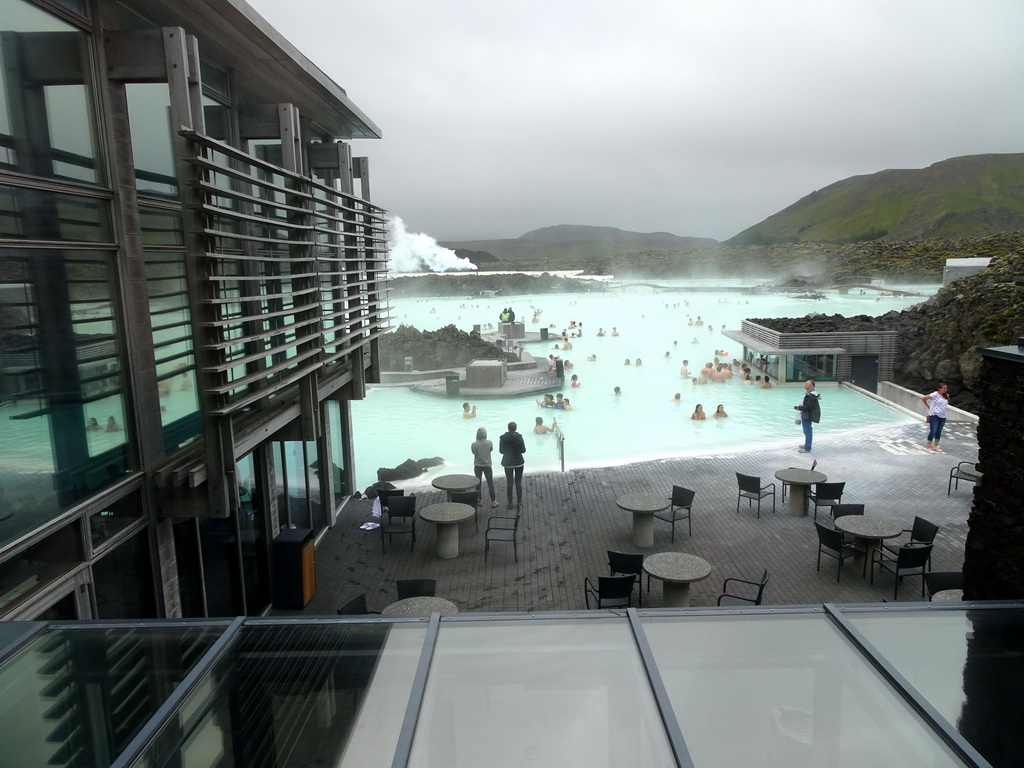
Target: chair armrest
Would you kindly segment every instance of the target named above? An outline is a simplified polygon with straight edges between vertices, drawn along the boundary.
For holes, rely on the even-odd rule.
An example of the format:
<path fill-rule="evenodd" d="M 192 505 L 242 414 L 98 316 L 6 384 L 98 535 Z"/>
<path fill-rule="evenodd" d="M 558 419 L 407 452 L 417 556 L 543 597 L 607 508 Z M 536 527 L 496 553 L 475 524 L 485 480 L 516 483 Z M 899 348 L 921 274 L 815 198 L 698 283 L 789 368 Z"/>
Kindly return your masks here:
<path fill-rule="evenodd" d="M 722 588 L 722 591 L 725 592 L 727 588 L 728 583 L 733 582 L 740 583 L 756 587 L 760 587 L 760 582 L 756 582 L 737 578 L 732 578 L 732 577 L 724 580 Z"/>
<path fill-rule="evenodd" d="M 489 529 L 493 528 L 498 529 L 508 529 L 514 527 L 515 517 L 501 516 L 492 516 L 488 518 L 487 527 Z M 495 521 L 508 521 L 495 525 L 491 525 Z"/>

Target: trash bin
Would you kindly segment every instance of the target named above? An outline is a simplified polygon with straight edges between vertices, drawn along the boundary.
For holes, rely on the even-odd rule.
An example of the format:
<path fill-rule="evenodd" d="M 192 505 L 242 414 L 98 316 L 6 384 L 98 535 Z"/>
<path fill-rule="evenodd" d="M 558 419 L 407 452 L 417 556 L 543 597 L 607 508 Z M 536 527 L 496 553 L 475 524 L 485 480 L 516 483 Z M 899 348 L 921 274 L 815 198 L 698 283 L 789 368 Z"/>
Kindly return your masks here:
<path fill-rule="evenodd" d="M 564 364 L 560 357 L 555 359 L 556 372 L 556 376 L 559 380 L 564 378 Z"/>
<path fill-rule="evenodd" d="M 407 373 L 413 371 L 413 358 L 410 356 L 406 356 L 404 359 L 404 369 Z"/>
<path fill-rule="evenodd" d="M 549 328 L 540 328 L 540 341 L 547 341 L 549 338 Z"/>
<path fill-rule="evenodd" d="M 460 382 L 458 374 L 448 374 L 445 376 L 446 388 L 446 394 L 449 396 L 456 396 L 460 395 Z"/>

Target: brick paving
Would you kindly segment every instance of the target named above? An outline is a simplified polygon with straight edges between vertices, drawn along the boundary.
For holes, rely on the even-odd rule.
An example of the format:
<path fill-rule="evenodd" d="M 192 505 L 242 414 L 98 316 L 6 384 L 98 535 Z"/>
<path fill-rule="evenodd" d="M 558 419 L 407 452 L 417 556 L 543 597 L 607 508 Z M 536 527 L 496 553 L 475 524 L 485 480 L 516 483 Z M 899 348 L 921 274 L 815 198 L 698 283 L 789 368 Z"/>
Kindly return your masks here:
<path fill-rule="evenodd" d="M 948 423 L 943 437 L 943 455 L 924 452 L 924 425 L 904 425 L 845 433 L 816 430 L 814 454 L 799 454 L 793 446 L 540 474 L 526 473 L 518 564 L 510 544 L 494 543 L 484 564 L 484 530 L 491 511 L 487 504 L 480 512 L 480 533 L 470 520 L 460 528 L 460 556 L 448 561 L 436 557 L 436 530 L 432 524 L 417 519 L 417 540 L 412 553 L 408 536 L 396 537 L 382 555 L 380 531 L 362 531 L 359 525 L 372 519 L 370 500 L 348 500 L 335 527 L 323 537 L 317 550 L 317 593 L 303 612 L 275 611 L 275 615 L 333 615 L 338 605 L 365 590 L 371 610 L 379 610 L 396 599 L 395 578 L 436 578 L 438 595 L 454 601 L 462 612 L 569 611 L 584 610 L 583 580 L 607 573 L 606 549 L 649 553 L 675 551 L 697 554 L 712 563 L 712 576 L 691 586 L 691 606 L 714 606 L 726 576 L 756 580 L 766 567 L 772 576 L 763 601 L 769 605 L 878 602 L 892 599 L 893 577 L 883 573 L 872 586 L 847 563 L 837 584 L 835 559 L 823 557 L 821 572 L 815 570 L 817 539 L 811 517 L 789 517 L 773 472 L 786 467 L 809 467 L 813 457 L 830 481 L 846 481 L 843 502 L 866 504 L 866 514 L 894 519 L 909 529 L 916 514 L 940 526 L 933 554 L 933 570 L 961 570 L 974 485 L 963 483 L 947 497 L 948 471 L 960 460 L 977 460 L 976 427 L 971 423 Z M 670 542 L 670 525 L 656 519 L 654 548 L 642 551 L 631 543 L 631 514 L 616 507 L 616 497 L 631 492 L 652 492 L 669 496 L 673 483 L 695 489 L 692 537 L 686 533 L 686 521 L 677 523 L 675 543 Z M 775 481 L 778 491 L 774 515 L 770 499 L 763 501 L 760 520 L 744 500 L 737 515 L 736 472 L 761 476 L 762 482 Z M 920 578 L 908 578 L 899 590 L 899 601 L 920 600 Z M 443 494 L 428 486 L 416 489 L 418 507 L 443 500 Z M 661 584 L 652 580 L 650 592 L 644 592 L 644 608 L 661 606 Z M 495 477 L 499 498 L 504 499 L 504 478 Z"/>

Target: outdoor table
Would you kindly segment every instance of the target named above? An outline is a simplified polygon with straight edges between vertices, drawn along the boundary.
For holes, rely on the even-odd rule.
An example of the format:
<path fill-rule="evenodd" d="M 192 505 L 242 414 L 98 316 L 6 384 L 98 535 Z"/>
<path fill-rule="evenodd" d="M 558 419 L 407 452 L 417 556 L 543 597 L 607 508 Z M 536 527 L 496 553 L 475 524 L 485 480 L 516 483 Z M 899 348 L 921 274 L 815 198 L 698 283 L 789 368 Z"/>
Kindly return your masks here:
<path fill-rule="evenodd" d="M 617 500 L 617 506 L 622 509 L 633 513 L 632 541 L 635 546 L 646 548 L 654 547 L 654 513 L 667 509 L 670 504 L 670 498 L 647 493 L 633 493 L 620 496 Z"/>
<path fill-rule="evenodd" d="M 461 492 L 478 489 L 480 482 L 478 478 L 473 475 L 465 474 L 450 474 L 437 476 L 432 482 L 432 486 L 437 489 L 445 491 L 449 499 L 451 494 L 457 492 Z"/>
<path fill-rule="evenodd" d="M 663 606 L 668 607 L 689 607 L 690 583 L 707 578 L 711 572 L 711 565 L 705 560 L 695 555 L 676 552 L 667 552 L 652 555 L 644 559 L 643 569 L 651 577 L 663 581 Z"/>
<path fill-rule="evenodd" d="M 904 531 L 902 523 L 889 520 L 861 515 L 844 515 L 834 520 L 836 529 L 852 535 L 861 543 L 863 551 L 855 549 L 853 565 L 855 569 L 859 566 L 863 577 L 868 575 L 867 567 L 874 562 L 874 552 L 880 550 L 882 540 L 897 537 Z"/>
<path fill-rule="evenodd" d="M 963 589 L 948 589 L 934 593 L 931 598 L 931 602 L 959 602 L 963 600 Z"/>
<path fill-rule="evenodd" d="M 789 515 L 799 517 L 806 516 L 808 490 L 811 485 L 827 481 L 827 476 L 823 473 L 808 469 L 794 468 L 788 468 L 775 472 L 775 478 L 790 485 L 789 506 Z"/>
<path fill-rule="evenodd" d="M 429 505 L 420 510 L 419 515 L 422 520 L 437 524 L 437 554 L 440 559 L 451 559 L 457 557 L 459 553 L 459 523 L 474 516 L 475 508 L 467 504 L 448 502 L 444 502 Z"/>
<path fill-rule="evenodd" d="M 400 600 L 388 605 L 382 610 L 382 614 L 399 615 L 428 615 L 432 613 L 438 613 L 442 615 L 452 615 L 458 613 L 458 608 L 455 603 L 446 599 L 432 596 L 419 596 Z"/>

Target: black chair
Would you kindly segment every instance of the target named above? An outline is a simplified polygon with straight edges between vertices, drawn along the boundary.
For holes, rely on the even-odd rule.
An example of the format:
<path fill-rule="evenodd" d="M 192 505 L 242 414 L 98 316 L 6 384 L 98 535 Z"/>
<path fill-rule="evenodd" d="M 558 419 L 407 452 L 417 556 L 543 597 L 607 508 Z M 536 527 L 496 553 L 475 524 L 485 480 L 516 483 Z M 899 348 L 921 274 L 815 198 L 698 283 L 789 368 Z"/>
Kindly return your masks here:
<path fill-rule="evenodd" d="M 638 605 L 642 608 L 642 597 L 641 578 L 643 571 L 643 563 L 644 555 L 640 553 L 627 553 L 611 550 L 607 550 L 610 576 L 635 575 L 638 588 Z M 648 580 L 648 590 L 650 585 Z"/>
<path fill-rule="evenodd" d="M 740 474 L 736 473 L 738 485 L 737 514 L 739 513 L 740 501 L 744 498 L 748 498 L 748 506 L 752 505 L 753 500 L 758 500 L 757 515 L 758 519 L 760 515 L 760 500 L 768 496 L 772 496 L 773 506 L 772 511 L 775 512 L 775 484 L 772 483 L 762 486 L 759 477 Z"/>
<path fill-rule="evenodd" d="M 413 579 L 397 579 L 396 584 L 398 599 L 401 600 L 414 597 L 430 597 L 435 596 L 436 590 L 436 579 L 422 578 L 415 578 Z"/>
<path fill-rule="evenodd" d="M 817 569 L 820 573 L 820 558 L 823 553 L 837 560 L 837 584 L 840 580 L 841 569 L 846 558 L 852 558 L 854 554 L 854 548 L 846 542 L 842 532 L 819 523 L 815 522 L 819 543 L 817 559 Z"/>
<path fill-rule="evenodd" d="M 479 521 L 478 516 L 479 508 L 478 503 L 479 497 L 477 491 L 464 491 L 462 492 L 453 492 L 449 494 L 449 501 L 455 503 L 460 503 L 470 505 L 474 510 L 474 520 L 475 530 L 479 532 Z"/>
<path fill-rule="evenodd" d="M 947 490 L 947 495 L 951 495 L 951 490 L 958 487 L 960 481 L 977 483 L 981 479 L 982 473 L 980 472 L 976 463 L 968 461 L 961 461 L 955 467 L 950 470 L 948 485 Z"/>
<path fill-rule="evenodd" d="M 377 493 L 382 510 L 388 506 L 388 500 L 391 498 L 405 495 L 404 489 L 379 489 Z"/>
<path fill-rule="evenodd" d="M 933 545 L 928 544 L 921 546 L 902 546 L 894 559 L 885 549 L 878 549 L 872 557 L 871 583 L 873 586 L 874 572 L 874 564 L 877 563 L 881 569 L 893 573 L 895 577 L 894 594 L 894 600 L 896 599 L 899 585 L 905 576 L 922 575 L 921 598 L 925 597 L 925 583 L 924 579 L 926 566 L 930 558 Z"/>
<path fill-rule="evenodd" d="M 366 593 L 364 592 L 352 598 L 337 609 L 337 615 L 360 615 L 375 614 L 380 612 L 368 610 L 366 598 Z"/>
<path fill-rule="evenodd" d="M 915 516 L 911 529 L 904 529 L 903 533 L 909 534 L 909 540 L 899 542 L 883 543 L 883 548 L 895 555 L 902 546 L 921 546 L 933 544 L 939 530 L 938 526 L 923 518 Z M 927 567 L 931 569 L 930 558 Z"/>
<path fill-rule="evenodd" d="M 584 586 L 587 609 L 590 608 L 589 601 L 592 595 L 596 600 L 598 609 L 607 608 L 623 608 L 631 606 L 631 598 L 636 578 L 635 574 L 618 576 L 599 576 L 597 587 L 586 577 Z"/>
<path fill-rule="evenodd" d="M 654 517 L 671 523 L 671 541 L 674 542 L 674 529 L 676 520 L 686 519 L 688 523 L 688 534 L 692 535 L 691 507 L 696 492 L 679 486 L 673 486 L 670 508 L 666 511 L 654 513 Z"/>
<path fill-rule="evenodd" d="M 814 504 L 814 520 L 816 521 L 817 511 L 819 507 L 830 507 L 841 503 L 841 499 L 845 486 L 845 482 L 825 482 L 815 484 L 812 491 L 808 496 L 808 505 Z"/>
<path fill-rule="evenodd" d="M 415 531 L 415 509 L 416 499 L 415 495 L 403 496 L 389 497 L 387 508 L 382 505 L 381 516 L 382 552 L 385 551 L 385 536 L 389 542 L 394 535 L 411 535 L 411 552 L 414 548 L 416 536 Z"/>
<path fill-rule="evenodd" d="M 503 516 L 492 516 L 488 518 L 487 527 L 485 533 L 485 561 L 486 563 L 490 543 L 493 541 L 513 544 L 515 562 L 518 562 L 517 555 L 517 534 L 522 514 L 522 506 L 518 505 L 515 517 Z"/>
<path fill-rule="evenodd" d="M 751 604 L 761 606 L 765 587 L 769 580 L 769 572 L 765 569 L 760 581 L 752 581 L 735 578 L 727 578 L 723 583 L 722 592 L 717 601 L 718 606 L 724 605 Z M 736 594 L 729 592 L 729 583 L 746 585 L 756 589 L 755 593 L 747 590 L 747 595 Z"/>
<path fill-rule="evenodd" d="M 953 589 L 963 589 L 963 572 L 956 572 L 948 571 L 946 572 L 928 572 L 924 574 L 924 583 L 929 601 L 938 592 Z"/>
<path fill-rule="evenodd" d="M 786 500 L 787 492 L 790 484 L 789 481 L 781 480 L 781 499 L 784 503 Z M 817 462 L 816 458 L 812 463 L 810 470 L 812 471 L 816 470 Z M 787 469 L 799 469 L 801 468 L 795 467 L 790 467 Z"/>

